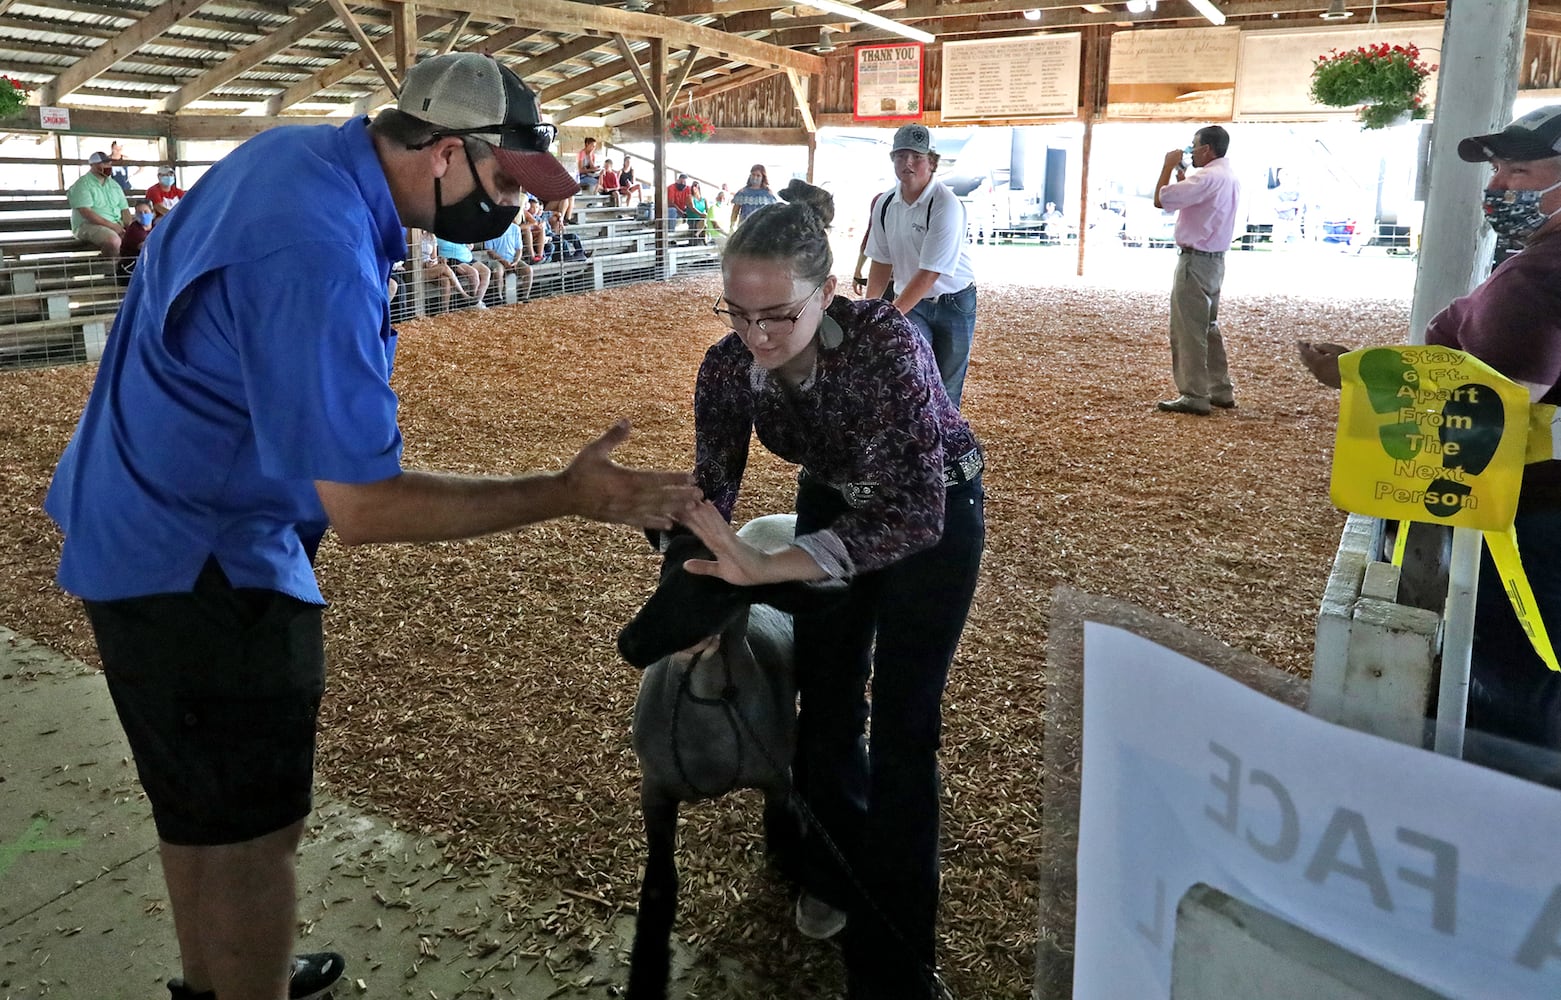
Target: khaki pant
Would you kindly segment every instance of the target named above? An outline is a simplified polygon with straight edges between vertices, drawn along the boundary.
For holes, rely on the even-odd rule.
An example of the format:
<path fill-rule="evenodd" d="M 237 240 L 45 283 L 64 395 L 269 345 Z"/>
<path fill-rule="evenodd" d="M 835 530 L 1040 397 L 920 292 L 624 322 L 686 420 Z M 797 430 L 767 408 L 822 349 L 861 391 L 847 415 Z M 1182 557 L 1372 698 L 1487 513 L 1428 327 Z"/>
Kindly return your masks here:
<path fill-rule="evenodd" d="M 1170 342 L 1175 383 L 1180 394 L 1195 399 L 1225 402 L 1233 399 L 1233 389 L 1227 372 L 1227 357 L 1217 320 L 1218 307 L 1225 267 L 1224 257 L 1182 252 L 1178 256 L 1172 284 L 1170 311 Z"/>

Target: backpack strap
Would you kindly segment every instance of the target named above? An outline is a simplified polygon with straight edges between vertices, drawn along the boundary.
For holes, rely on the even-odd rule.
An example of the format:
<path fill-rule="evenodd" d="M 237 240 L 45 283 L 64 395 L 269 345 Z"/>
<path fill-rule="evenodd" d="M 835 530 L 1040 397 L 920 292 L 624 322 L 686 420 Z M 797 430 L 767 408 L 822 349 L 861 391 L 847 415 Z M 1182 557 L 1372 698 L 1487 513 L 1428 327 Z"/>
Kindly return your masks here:
<path fill-rule="evenodd" d="M 886 220 L 888 208 L 890 203 L 897 193 L 897 190 L 889 192 L 885 196 L 880 198 L 882 205 L 879 215 L 880 227 L 887 238 Z M 924 225 L 929 231 L 932 215 L 933 207 L 935 200 L 935 196 L 928 200 Z"/>

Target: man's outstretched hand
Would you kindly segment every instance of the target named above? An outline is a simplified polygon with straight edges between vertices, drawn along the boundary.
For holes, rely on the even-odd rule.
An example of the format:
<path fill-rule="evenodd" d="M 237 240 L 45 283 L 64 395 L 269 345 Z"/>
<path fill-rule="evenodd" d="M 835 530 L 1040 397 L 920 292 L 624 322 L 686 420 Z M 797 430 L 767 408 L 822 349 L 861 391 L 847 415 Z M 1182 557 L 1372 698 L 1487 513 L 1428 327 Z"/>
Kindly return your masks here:
<path fill-rule="evenodd" d="M 1320 383 L 1335 389 L 1341 388 L 1341 378 L 1339 370 L 1339 356 L 1353 349 L 1335 343 L 1315 343 L 1307 341 L 1297 341 L 1297 347 L 1303 364 Z"/>
<path fill-rule="evenodd" d="M 629 438 L 631 426 L 627 420 L 620 420 L 580 451 L 560 475 L 569 490 L 573 512 L 588 519 L 658 529 L 670 529 L 678 518 L 698 504 L 703 497 L 689 472 L 635 470 L 615 463 L 610 453 Z"/>

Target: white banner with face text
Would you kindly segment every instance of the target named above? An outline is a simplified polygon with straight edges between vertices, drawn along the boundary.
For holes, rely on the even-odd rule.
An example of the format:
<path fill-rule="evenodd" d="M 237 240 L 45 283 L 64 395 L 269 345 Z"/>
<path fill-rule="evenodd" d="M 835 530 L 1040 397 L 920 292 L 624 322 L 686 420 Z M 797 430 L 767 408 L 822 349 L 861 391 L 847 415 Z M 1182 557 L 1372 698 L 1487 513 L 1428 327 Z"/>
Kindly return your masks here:
<path fill-rule="evenodd" d="M 1561 791 L 1327 723 L 1280 704 L 1198 663 L 1113 626 L 1085 624 L 1083 766 L 1079 842 L 1074 996 L 1080 1000 L 1169 998 L 1177 903 L 1190 887 L 1203 882 L 1448 997 L 1561 998 Z"/>

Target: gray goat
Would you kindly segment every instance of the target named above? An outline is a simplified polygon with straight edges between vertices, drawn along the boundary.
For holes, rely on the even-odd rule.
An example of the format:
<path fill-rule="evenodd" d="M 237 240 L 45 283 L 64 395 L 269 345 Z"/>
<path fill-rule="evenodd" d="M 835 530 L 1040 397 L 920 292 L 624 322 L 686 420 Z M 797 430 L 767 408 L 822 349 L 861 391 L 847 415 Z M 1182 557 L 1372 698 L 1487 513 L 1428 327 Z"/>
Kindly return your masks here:
<path fill-rule="evenodd" d="M 844 585 L 796 584 L 748 588 L 733 587 L 711 577 L 694 577 L 680 568 L 685 553 L 672 551 L 664 568 L 661 588 L 619 638 L 620 652 L 636 666 L 655 653 L 687 648 L 718 629 L 719 646 L 699 655 L 660 655 L 645 668 L 634 713 L 633 744 L 642 768 L 641 797 L 648 849 L 631 960 L 629 996 L 632 1000 L 662 1000 L 666 995 L 670 962 L 670 936 L 676 909 L 677 879 L 675 856 L 676 823 L 680 802 L 713 798 L 739 788 L 762 789 L 767 851 L 783 871 L 800 853 L 801 826 L 790 802 L 790 766 L 794 750 L 796 717 L 791 611 L 819 607 L 838 599 Z M 783 514 L 755 518 L 737 533 L 751 544 L 773 552 L 792 543 L 796 516 Z M 669 631 L 667 619 L 679 619 Z"/>

